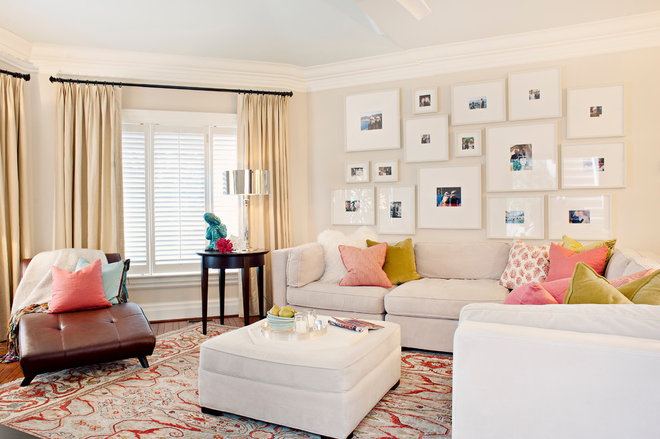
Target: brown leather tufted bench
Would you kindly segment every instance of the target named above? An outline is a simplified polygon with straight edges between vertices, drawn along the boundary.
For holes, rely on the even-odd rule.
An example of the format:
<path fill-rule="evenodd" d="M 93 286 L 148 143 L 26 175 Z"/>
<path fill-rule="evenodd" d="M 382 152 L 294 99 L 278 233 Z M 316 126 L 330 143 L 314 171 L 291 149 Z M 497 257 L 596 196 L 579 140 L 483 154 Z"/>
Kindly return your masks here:
<path fill-rule="evenodd" d="M 149 323 L 142 310 L 137 304 L 129 302 L 115 305 L 109 308 L 52 314 L 44 313 L 26 314 L 21 318 L 18 330 L 18 338 L 21 368 L 25 377 L 21 385 L 27 386 L 37 374 L 90 364 L 113 361 L 134 357 L 138 358 L 142 367 L 148 367 L 147 356 L 152 354 L 155 346 L 155 337 Z M 119 261 L 119 254 L 108 254 L 108 262 Z"/>

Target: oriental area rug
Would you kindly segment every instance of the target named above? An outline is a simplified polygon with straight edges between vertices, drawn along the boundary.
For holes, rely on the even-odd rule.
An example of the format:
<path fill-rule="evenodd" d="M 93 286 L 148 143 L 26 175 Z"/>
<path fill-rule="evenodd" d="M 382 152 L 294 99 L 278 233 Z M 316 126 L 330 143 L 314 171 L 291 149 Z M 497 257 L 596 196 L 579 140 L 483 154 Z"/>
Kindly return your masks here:
<path fill-rule="evenodd" d="M 316 435 L 235 415 L 214 416 L 202 414 L 198 402 L 198 380 L 199 346 L 206 339 L 233 329 L 210 323 L 207 336 L 201 334 L 201 323 L 159 336 L 153 356 L 149 357 L 150 367 L 143 370 L 135 359 L 72 369 L 37 376 L 29 387 L 19 387 L 20 379 L 0 387 L 0 423 L 40 438 L 141 438 L 253 438 L 257 439 L 280 438 L 319 438 Z M 417 351 L 402 351 L 402 377 L 399 387 L 387 394 L 356 428 L 353 438 L 396 438 L 451 437 L 452 357 L 448 355 Z"/>

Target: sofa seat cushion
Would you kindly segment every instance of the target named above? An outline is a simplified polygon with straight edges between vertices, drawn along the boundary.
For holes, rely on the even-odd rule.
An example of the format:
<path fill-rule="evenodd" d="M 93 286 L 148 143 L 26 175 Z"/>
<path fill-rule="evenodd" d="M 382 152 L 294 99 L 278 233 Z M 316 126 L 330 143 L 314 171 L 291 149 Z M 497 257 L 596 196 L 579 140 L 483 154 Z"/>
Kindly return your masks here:
<path fill-rule="evenodd" d="M 391 290 L 383 287 L 361 286 L 340 286 L 335 283 L 329 283 L 316 281 L 299 288 L 287 287 L 287 303 L 296 306 L 334 310 L 349 311 L 373 314 L 380 314 L 384 313 L 384 296 Z"/>
<path fill-rule="evenodd" d="M 466 305 L 472 303 L 503 303 L 508 293 L 508 289 L 499 285 L 497 280 L 491 279 L 466 280 L 454 279 L 436 279 L 424 278 L 419 280 L 408 282 L 392 290 L 385 298 L 385 309 L 388 314 L 402 315 L 416 317 L 458 319 L 461 309 Z"/>

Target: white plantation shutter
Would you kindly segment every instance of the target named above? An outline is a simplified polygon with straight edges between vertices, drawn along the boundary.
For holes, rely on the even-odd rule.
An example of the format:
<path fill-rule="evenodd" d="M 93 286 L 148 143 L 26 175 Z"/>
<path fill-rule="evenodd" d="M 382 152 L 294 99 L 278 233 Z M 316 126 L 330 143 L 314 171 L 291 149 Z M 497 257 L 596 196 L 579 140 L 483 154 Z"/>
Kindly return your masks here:
<path fill-rule="evenodd" d="M 140 125 L 131 125 L 125 124 L 123 128 L 122 137 L 124 217 L 125 251 L 124 258 L 131 258 L 131 272 L 144 271 L 147 263 L 147 210 L 146 171 L 145 167 L 147 146 L 147 137 L 145 133 L 145 127 Z"/>
<path fill-rule="evenodd" d="M 236 116 L 231 114 L 168 112 L 140 110 L 125 110 L 121 113 L 124 120 L 122 137 L 123 141 L 123 160 L 125 256 L 131 259 L 131 274 L 146 274 L 199 272 L 199 256 L 195 253 L 206 248 L 205 232 L 207 225 L 203 219 L 204 212 L 211 210 L 227 225 L 229 234 L 239 234 L 239 202 L 237 196 L 223 196 L 222 171 L 237 168 Z"/>
<path fill-rule="evenodd" d="M 236 129 L 214 129 L 211 136 L 212 142 L 212 154 L 213 162 L 212 166 L 213 184 L 213 211 L 227 227 L 227 234 L 239 236 L 239 197 L 232 195 L 223 195 L 224 175 L 224 171 L 238 169 L 237 138 Z"/>
<path fill-rule="evenodd" d="M 205 162 L 205 134 L 201 132 L 188 132 L 157 127 L 153 136 L 153 188 L 154 260 L 156 271 L 162 264 L 199 263 L 199 256 L 195 253 L 205 248 L 205 234 L 206 224 L 203 219 L 206 195 Z"/>

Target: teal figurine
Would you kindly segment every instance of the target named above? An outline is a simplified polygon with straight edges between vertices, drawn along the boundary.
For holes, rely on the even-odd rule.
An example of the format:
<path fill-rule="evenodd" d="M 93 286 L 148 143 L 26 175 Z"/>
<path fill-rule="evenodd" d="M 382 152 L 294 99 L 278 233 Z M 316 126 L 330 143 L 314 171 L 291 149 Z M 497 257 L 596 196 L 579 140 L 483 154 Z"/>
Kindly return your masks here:
<path fill-rule="evenodd" d="M 210 212 L 204 214 L 204 219 L 208 225 L 205 237 L 209 242 L 207 246 L 206 251 L 216 251 L 216 243 L 218 239 L 222 238 L 226 238 L 227 234 L 227 228 L 216 215 Z"/>

